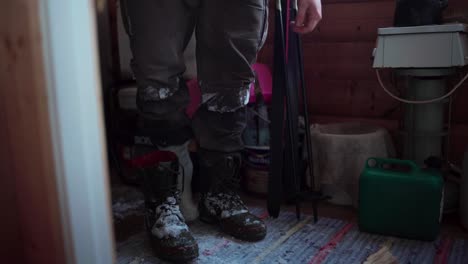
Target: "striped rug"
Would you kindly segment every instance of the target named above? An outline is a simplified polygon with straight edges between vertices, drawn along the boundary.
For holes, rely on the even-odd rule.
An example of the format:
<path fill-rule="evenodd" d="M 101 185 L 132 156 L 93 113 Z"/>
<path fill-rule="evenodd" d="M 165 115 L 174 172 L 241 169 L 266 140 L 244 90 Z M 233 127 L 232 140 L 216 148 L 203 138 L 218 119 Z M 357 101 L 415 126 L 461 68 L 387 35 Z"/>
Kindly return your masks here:
<path fill-rule="evenodd" d="M 322 218 L 315 225 L 311 216 L 304 216 L 299 222 L 293 213 L 283 212 L 278 219 L 267 218 L 264 210 L 252 209 L 253 213 L 265 218 L 268 230 L 267 236 L 263 241 L 255 243 L 244 242 L 224 235 L 215 227 L 199 222 L 191 223 L 190 228 L 199 244 L 200 257 L 192 263 L 211 263 L 215 264 L 232 263 L 281 263 L 304 263 L 308 264 L 337 263 L 349 264 L 358 263 L 364 263 L 371 255 L 376 253 L 386 244 L 389 248 L 389 252 L 399 263 L 406 264 L 413 263 L 417 264 L 434 263 L 440 264 L 445 263 L 468 264 L 468 240 L 458 240 L 447 237 L 442 237 L 433 242 L 425 242 L 374 235 L 360 232 L 355 224 L 336 219 Z M 139 233 L 122 242 L 117 245 L 117 263 L 121 264 L 156 263 L 165 263 L 154 256 L 149 244 L 145 233 Z"/>

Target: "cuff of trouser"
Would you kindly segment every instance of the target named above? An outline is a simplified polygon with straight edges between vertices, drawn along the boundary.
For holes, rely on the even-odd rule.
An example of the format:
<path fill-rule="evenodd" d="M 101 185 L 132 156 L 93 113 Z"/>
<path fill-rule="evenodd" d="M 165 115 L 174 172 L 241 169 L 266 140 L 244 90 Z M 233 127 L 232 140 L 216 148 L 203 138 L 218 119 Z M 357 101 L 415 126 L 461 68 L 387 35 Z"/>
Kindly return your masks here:
<path fill-rule="evenodd" d="M 223 113 L 230 112 L 234 112 L 248 104 L 250 97 L 250 84 L 239 87 L 233 88 L 218 88 L 218 87 L 202 85 L 201 89 L 202 91 L 202 104 L 206 105 L 207 110 L 215 112 Z"/>
<path fill-rule="evenodd" d="M 137 92 L 137 106 L 140 113 L 149 119 L 162 120 L 167 120 L 169 115 L 173 115 L 173 113 L 183 112 L 189 104 L 190 98 L 188 88 L 185 82 L 182 78 L 178 78 L 171 86 L 165 86 L 154 82 L 152 85 L 145 85 L 139 84 Z"/>

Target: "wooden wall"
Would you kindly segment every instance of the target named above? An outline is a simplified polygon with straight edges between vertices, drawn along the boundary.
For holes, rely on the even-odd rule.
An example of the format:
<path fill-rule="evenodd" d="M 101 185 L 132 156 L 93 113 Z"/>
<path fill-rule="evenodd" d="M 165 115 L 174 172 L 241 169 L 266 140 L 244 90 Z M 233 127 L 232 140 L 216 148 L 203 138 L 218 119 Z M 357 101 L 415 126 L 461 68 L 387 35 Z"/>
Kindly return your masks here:
<path fill-rule="evenodd" d="M 306 80 L 309 91 L 309 111 L 314 121 L 323 123 L 330 122 L 352 120 L 364 120 L 382 125 L 394 132 L 398 129 L 398 121 L 402 112 L 398 103 L 385 94 L 378 84 L 372 65 L 371 53 L 374 47 L 378 28 L 392 25 L 395 0 L 323 0 L 323 19 L 316 31 L 303 37 L 305 62 Z M 468 143 L 468 109 L 464 103 L 468 100 L 468 84 L 457 93 L 454 103 L 452 119 L 454 126 L 452 130 L 452 142 L 450 150 L 450 157 L 457 161 L 460 160 Z M 468 0 L 450 0 L 450 7 L 445 14 L 447 18 L 466 19 L 468 15 Z M 271 8 L 270 25 L 270 34 L 267 42 L 259 56 L 259 61 L 272 65 L 273 35 L 274 22 L 273 18 L 274 10 Z"/>

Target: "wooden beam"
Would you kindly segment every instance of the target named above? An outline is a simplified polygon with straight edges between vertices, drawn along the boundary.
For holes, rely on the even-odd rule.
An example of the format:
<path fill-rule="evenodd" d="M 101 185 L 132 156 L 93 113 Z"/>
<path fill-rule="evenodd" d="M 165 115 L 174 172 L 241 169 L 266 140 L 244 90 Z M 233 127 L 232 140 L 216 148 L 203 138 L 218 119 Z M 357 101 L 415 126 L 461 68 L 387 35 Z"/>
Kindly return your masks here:
<path fill-rule="evenodd" d="M 0 248 L 13 249 L 6 254 L 15 261 L 7 261 L 2 252 L 2 263 L 66 263 L 57 189 L 54 166 L 54 159 L 49 122 L 48 96 L 45 76 L 43 52 L 41 44 L 42 34 L 40 27 L 40 11 L 37 0 L 2 1 L 0 11 L 0 83 L 0 173 L 2 180 L 0 192 L 3 216 L 2 221 L 8 219 L 9 222 L 0 224 L 2 231 L 2 241 L 7 243 Z"/>

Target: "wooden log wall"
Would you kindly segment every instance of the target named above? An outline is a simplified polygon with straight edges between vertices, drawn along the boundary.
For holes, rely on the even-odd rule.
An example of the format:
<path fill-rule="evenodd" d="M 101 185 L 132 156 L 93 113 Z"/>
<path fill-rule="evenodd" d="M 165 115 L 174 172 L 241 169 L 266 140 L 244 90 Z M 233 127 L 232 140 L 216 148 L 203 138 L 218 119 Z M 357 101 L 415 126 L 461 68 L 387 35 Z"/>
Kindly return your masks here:
<path fill-rule="evenodd" d="M 317 29 L 312 33 L 303 37 L 306 81 L 309 92 L 309 111 L 313 118 L 312 122 L 318 122 L 322 123 L 353 120 L 366 120 L 386 127 L 396 134 L 398 127 L 398 121 L 402 114 L 400 104 L 391 98 L 382 90 L 377 81 L 372 65 L 371 57 L 377 35 L 377 29 L 381 27 L 387 27 L 392 25 L 395 0 L 323 0 L 323 19 Z M 450 158 L 458 162 L 462 157 L 464 151 L 468 145 L 468 109 L 465 104 L 468 100 L 468 84 L 456 94 L 453 105 Z M 445 17 L 454 21 L 462 21 L 468 24 L 468 0 L 450 0 L 450 6 L 445 13 Z M 273 65 L 273 48 L 274 10 L 273 4 L 270 9 L 270 33 L 267 42 L 259 55 L 259 62 Z"/>

